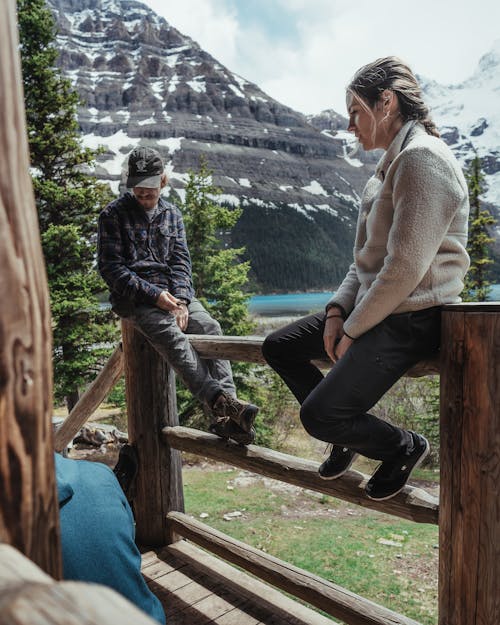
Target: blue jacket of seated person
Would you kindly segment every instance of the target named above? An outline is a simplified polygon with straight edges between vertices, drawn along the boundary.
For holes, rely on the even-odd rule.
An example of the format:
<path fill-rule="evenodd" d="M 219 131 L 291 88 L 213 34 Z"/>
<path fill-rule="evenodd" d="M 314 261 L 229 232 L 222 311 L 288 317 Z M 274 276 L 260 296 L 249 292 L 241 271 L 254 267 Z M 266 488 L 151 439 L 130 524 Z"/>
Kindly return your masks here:
<path fill-rule="evenodd" d="M 61 538 L 64 579 L 98 583 L 114 589 L 160 623 L 165 625 L 165 615 L 159 600 L 148 588 L 141 574 L 141 557 L 134 540 L 134 521 L 131 509 L 119 484 L 110 468 L 100 463 L 68 459 L 55 453 L 55 463 L 60 513 Z"/>

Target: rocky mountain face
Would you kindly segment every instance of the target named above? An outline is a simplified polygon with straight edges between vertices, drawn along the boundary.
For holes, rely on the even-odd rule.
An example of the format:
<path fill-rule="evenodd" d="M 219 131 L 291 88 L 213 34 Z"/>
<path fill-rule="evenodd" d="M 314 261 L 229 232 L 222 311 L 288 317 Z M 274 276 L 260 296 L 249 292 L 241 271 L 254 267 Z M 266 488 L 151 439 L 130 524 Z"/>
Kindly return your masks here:
<path fill-rule="evenodd" d="M 182 197 L 188 169 L 198 169 L 202 156 L 214 174 L 214 181 L 222 190 L 221 200 L 243 209 L 243 214 L 233 234 L 233 244 L 246 246 L 257 286 L 265 290 L 317 288 L 333 288 L 341 278 L 349 262 L 360 192 L 372 166 L 347 156 L 346 138 L 333 130 L 312 125 L 305 116 L 270 98 L 255 85 L 233 73 L 145 6 L 132 0 L 48 0 L 57 20 L 59 32 L 57 39 L 63 73 L 70 78 L 84 101 L 78 115 L 86 146 L 105 145 L 107 151 L 98 158 L 97 175 L 118 191 L 127 154 L 137 144 L 155 146 L 165 157 L 172 188 Z"/>
<path fill-rule="evenodd" d="M 106 146 L 98 160 L 97 175 L 118 193 L 127 154 L 136 145 L 150 145 L 158 149 L 166 160 L 172 193 L 182 197 L 188 170 L 198 168 L 202 157 L 214 173 L 214 181 L 222 190 L 221 200 L 244 210 L 233 235 L 233 244 L 246 246 L 257 288 L 264 290 L 329 289 L 336 287 L 349 264 L 360 192 L 377 159 L 373 154 L 349 155 L 350 136 L 345 132 L 346 120 L 331 110 L 308 118 L 272 99 L 253 84 L 233 73 L 144 5 L 133 0 L 47 0 L 57 19 L 59 31 L 57 41 L 63 73 L 71 79 L 83 101 L 78 117 L 88 147 Z M 487 126 L 475 125 L 476 133 L 487 133 Z M 457 126 L 459 140 L 466 130 Z"/>
<path fill-rule="evenodd" d="M 483 199 L 490 204 L 500 206 L 500 38 L 490 51 L 481 58 L 473 75 L 461 84 L 449 86 L 445 86 L 423 79 L 422 83 L 434 117 L 443 137 L 464 165 L 471 160 L 476 152 L 480 156 L 485 174 L 486 192 Z"/>
<path fill-rule="evenodd" d="M 495 265 L 494 270 L 494 280 L 500 281 L 500 39 L 495 42 L 490 51 L 481 58 L 475 71 L 471 77 L 457 85 L 445 86 L 425 79 L 421 80 L 434 119 L 439 127 L 442 137 L 452 149 L 464 168 L 476 154 L 480 157 L 484 175 L 484 192 L 482 196 L 483 204 L 497 218 L 497 223 L 491 234 L 496 238 L 494 246 Z"/>

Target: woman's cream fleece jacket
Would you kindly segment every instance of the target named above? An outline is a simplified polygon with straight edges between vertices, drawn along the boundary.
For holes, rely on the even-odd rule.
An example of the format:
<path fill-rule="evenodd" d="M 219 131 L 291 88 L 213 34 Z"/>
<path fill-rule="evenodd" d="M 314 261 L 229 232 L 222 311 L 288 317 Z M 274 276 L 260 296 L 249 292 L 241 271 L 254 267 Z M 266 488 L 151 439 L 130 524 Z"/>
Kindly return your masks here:
<path fill-rule="evenodd" d="M 438 305 L 459 302 L 463 284 L 463 278 L 469 266 L 469 259 L 466 249 L 469 206 L 467 185 L 460 166 L 451 151 L 441 139 L 428 135 L 421 124 L 410 120 L 402 127 L 381 159 L 374 175 L 367 183 L 363 192 L 358 219 L 354 250 L 354 261 L 341 285 L 327 305 L 338 304 L 349 314 L 343 329 L 352 338 L 359 337 L 391 314 L 420 310 Z"/>

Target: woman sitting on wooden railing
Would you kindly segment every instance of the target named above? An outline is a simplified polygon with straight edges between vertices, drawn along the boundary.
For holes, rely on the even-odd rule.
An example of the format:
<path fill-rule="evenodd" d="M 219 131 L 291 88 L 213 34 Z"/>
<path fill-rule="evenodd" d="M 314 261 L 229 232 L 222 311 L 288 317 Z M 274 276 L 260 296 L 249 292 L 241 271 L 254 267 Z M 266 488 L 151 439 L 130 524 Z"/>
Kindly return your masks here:
<path fill-rule="evenodd" d="M 467 251 L 468 190 L 460 166 L 439 135 L 421 98 L 420 88 L 411 70 L 396 57 L 388 57 L 361 68 L 347 89 L 348 130 L 354 133 L 365 150 L 381 148 L 386 150 L 363 193 L 358 220 L 353 263 L 339 289 L 326 306 L 326 313 L 311 315 L 273 333 L 264 343 L 263 350 L 266 360 L 282 377 L 302 405 L 301 419 L 306 430 L 314 437 L 332 444 L 330 456 L 320 467 L 319 474 L 323 479 L 336 479 L 347 471 L 358 453 L 383 462 L 366 485 L 366 494 L 372 499 L 383 500 L 394 496 L 404 488 L 412 470 L 429 454 L 429 443 L 423 436 L 392 425 L 367 412 L 406 371 L 420 360 L 432 357 L 440 346 L 440 305 L 459 302 L 469 261 Z M 335 365 L 325 378 L 310 360 L 323 358 L 326 353 Z"/>

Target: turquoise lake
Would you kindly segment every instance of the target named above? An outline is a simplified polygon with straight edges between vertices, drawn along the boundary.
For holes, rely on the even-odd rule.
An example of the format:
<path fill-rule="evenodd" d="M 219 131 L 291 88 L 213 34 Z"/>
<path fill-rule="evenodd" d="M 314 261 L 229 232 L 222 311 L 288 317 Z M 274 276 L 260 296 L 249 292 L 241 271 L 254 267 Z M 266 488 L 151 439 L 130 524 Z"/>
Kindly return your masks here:
<path fill-rule="evenodd" d="M 260 316 L 284 316 L 301 314 L 305 314 L 322 310 L 329 299 L 332 295 L 332 292 L 319 292 L 317 293 L 296 293 L 269 295 L 255 295 L 249 301 L 249 309 L 250 313 Z M 491 293 L 488 301 L 500 301 L 500 284 L 496 284 L 491 286 Z"/>

